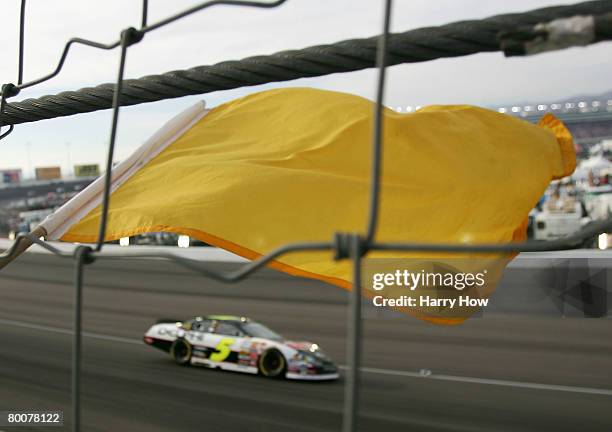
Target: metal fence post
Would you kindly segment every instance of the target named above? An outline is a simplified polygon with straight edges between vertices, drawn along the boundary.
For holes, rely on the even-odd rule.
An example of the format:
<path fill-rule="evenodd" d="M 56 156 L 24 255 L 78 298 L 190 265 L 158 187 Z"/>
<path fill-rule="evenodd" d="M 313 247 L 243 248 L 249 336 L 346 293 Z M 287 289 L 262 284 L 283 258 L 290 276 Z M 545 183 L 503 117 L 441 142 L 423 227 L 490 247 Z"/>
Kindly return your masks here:
<path fill-rule="evenodd" d="M 81 365 L 82 318 L 83 282 L 84 266 L 92 262 L 92 258 L 90 254 L 91 248 L 87 246 L 79 246 L 75 251 L 76 268 L 75 275 L 74 311 L 73 338 L 71 377 L 72 426 L 73 432 L 80 432 L 80 399 L 81 393 L 80 389 Z"/>
<path fill-rule="evenodd" d="M 360 236 L 356 234 L 350 237 L 350 251 L 353 264 L 353 287 L 350 298 L 350 307 L 348 317 L 347 369 L 344 400 L 343 421 L 343 432 L 354 432 L 356 429 L 359 411 L 360 373 L 362 328 L 361 305 L 361 269 L 362 247 L 362 240 Z"/>

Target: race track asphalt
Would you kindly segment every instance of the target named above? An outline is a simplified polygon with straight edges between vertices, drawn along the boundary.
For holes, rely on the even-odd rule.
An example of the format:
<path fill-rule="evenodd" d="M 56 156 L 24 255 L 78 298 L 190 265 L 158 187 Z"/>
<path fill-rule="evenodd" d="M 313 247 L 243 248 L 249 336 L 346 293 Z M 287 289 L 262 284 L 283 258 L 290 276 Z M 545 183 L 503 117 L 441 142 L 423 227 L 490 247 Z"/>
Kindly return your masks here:
<path fill-rule="evenodd" d="M 84 298 L 83 427 L 84 431 L 339 431 L 342 417 L 343 379 L 330 383 L 309 383 L 269 380 L 255 376 L 175 365 L 168 355 L 140 343 L 143 333 L 157 318 L 184 318 L 210 313 L 248 315 L 290 338 L 316 341 L 341 365 L 345 364 L 346 293 L 336 287 L 266 271 L 238 285 L 222 285 L 161 260 L 100 260 L 86 269 Z M 491 315 L 454 327 L 436 327 L 408 317 L 378 313 L 369 308 L 365 312 L 364 366 L 359 431 L 612 431 L 612 319 L 541 317 L 526 315 Z M 0 272 L 0 410 L 63 410 L 67 424 L 62 428 L 0 428 L 19 431 L 70 430 L 70 364 L 74 262 L 50 256 L 30 254 Z"/>

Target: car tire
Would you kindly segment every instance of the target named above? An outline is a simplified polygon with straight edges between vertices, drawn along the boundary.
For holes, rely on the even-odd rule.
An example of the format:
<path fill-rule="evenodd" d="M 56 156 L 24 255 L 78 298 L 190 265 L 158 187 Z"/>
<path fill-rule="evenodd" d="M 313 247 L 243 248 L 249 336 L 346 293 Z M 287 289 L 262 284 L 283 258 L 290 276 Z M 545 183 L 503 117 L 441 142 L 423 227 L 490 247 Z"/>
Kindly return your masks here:
<path fill-rule="evenodd" d="M 259 356 L 258 363 L 258 369 L 260 374 L 269 378 L 280 378 L 284 376 L 286 369 L 287 363 L 282 353 L 276 349 L 268 349 Z"/>
<path fill-rule="evenodd" d="M 186 340 L 182 338 L 178 338 L 172 343 L 170 351 L 171 356 L 177 364 L 182 365 L 188 365 L 190 362 L 192 354 L 192 347 L 190 343 Z"/>

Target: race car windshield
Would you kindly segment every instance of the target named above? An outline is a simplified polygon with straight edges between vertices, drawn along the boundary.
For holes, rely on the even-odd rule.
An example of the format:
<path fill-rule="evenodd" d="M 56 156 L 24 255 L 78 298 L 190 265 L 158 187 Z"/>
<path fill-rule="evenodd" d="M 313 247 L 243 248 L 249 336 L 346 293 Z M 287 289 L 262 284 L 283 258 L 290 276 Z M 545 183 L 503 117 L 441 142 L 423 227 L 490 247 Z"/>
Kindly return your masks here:
<path fill-rule="evenodd" d="M 243 330 L 249 335 L 255 337 L 259 337 L 269 339 L 274 339 L 278 340 L 282 339 L 282 336 L 263 325 L 255 322 L 249 322 L 243 324 Z"/>

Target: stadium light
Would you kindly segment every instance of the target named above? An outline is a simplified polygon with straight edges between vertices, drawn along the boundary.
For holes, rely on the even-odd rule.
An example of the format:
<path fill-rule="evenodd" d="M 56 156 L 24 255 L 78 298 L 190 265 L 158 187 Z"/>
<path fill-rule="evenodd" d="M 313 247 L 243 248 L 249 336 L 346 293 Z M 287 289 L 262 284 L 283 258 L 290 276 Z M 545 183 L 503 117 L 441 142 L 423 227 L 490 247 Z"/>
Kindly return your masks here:
<path fill-rule="evenodd" d="M 189 236 L 183 235 L 179 235 L 177 244 L 179 248 L 188 248 L 190 245 L 190 240 Z"/>
<path fill-rule="evenodd" d="M 122 237 L 121 239 L 120 237 L 119 244 L 121 246 L 129 246 L 130 242 L 130 238 L 128 237 Z"/>
<path fill-rule="evenodd" d="M 607 233 L 603 233 L 599 235 L 598 240 L 598 246 L 600 250 L 604 250 L 607 249 L 608 245 L 608 239 L 609 237 Z"/>
<path fill-rule="evenodd" d="M 503 107 L 499 108 L 498 107 L 498 112 L 501 113 L 506 113 L 507 111 L 507 109 Z"/>

